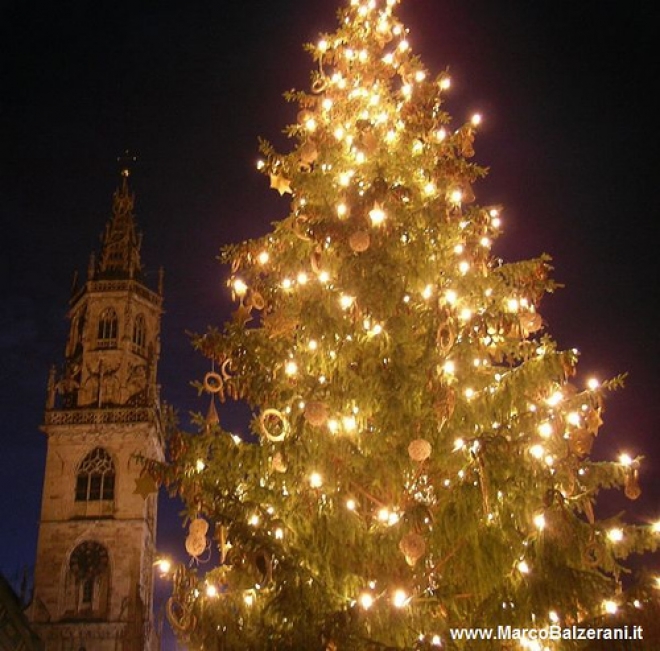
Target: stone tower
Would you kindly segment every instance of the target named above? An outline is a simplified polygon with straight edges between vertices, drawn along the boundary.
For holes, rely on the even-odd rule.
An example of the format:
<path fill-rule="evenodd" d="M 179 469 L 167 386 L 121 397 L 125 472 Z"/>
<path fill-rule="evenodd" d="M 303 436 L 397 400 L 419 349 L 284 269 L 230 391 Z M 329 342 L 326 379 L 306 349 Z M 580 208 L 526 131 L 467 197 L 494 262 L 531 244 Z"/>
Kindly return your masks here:
<path fill-rule="evenodd" d="M 73 288 L 68 315 L 70 326 L 63 369 L 50 371 L 43 429 L 48 441 L 33 595 L 29 616 L 47 651 L 152 651 L 157 645 L 152 606 L 157 496 L 155 487 L 144 475 L 137 457 L 163 459 L 157 368 L 160 350 L 159 334 L 162 309 L 162 273 L 155 291 L 145 285 L 140 252 L 142 237 L 137 233 L 133 211 L 134 196 L 129 189 L 127 170 L 113 196 L 112 216 L 105 229 L 98 259 L 92 253 L 85 283 Z"/>

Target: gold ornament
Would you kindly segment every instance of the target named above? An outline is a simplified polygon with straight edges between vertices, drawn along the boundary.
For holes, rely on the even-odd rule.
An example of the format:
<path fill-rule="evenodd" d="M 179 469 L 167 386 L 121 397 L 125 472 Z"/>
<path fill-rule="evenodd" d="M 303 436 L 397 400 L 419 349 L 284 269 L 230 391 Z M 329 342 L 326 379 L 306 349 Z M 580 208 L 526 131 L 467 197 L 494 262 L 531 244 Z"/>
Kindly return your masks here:
<path fill-rule="evenodd" d="M 307 167 L 314 163 L 318 157 L 318 150 L 316 146 L 313 142 L 308 140 L 301 147 L 299 151 L 300 162 Z"/>
<path fill-rule="evenodd" d="M 520 327 L 525 335 L 534 333 L 542 328 L 542 318 L 537 312 L 526 312 L 520 314 L 519 317 Z"/>
<path fill-rule="evenodd" d="M 424 538 L 420 535 L 411 531 L 402 538 L 399 544 L 400 551 L 404 554 L 406 561 L 410 566 L 414 566 L 419 559 L 425 554 L 426 548 L 426 544 Z"/>
<path fill-rule="evenodd" d="M 578 456 L 585 456 L 590 454 L 593 444 L 594 437 L 593 433 L 586 429 L 577 429 L 570 434 L 569 443 L 569 447 L 572 452 Z"/>
<path fill-rule="evenodd" d="M 251 306 L 260 311 L 264 309 L 265 305 L 265 300 L 260 292 L 256 291 L 253 291 L 249 298 Z"/>
<path fill-rule="evenodd" d="M 191 521 L 189 527 L 189 535 L 200 535 L 205 536 L 209 529 L 209 525 L 207 521 L 202 518 L 198 517 Z"/>
<path fill-rule="evenodd" d="M 278 191 L 281 196 L 287 193 L 292 193 L 291 186 L 291 181 L 283 176 L 275 174 L 270 174 L 270 188 Z"/>
<path fill-rule="evenodd" d="M 370 246 L 370 236 L 368 232 L 360 230 L 361 231 L 357 231 L 350 235 L 348 242 L 350 247 L 353 251 L 358 253 L 366 251 Z"/>
<path fill-rule="evenodd" d="M 214 372 L 210 372 L 205 375 L 203 383 L 204 389 L 208 392 L 212 394 L 221 392 L 223 388 L 223 379 L 218 373 Z"/>
<path fill-rule="evenodd" d="M 429 458 L 432 451 L 432 447 L 430 443 L 424 439 L 415 439 L 408 445 L 408 452 L 411 459 L 417 462 L 422 462 Z"/>
<path fill-rule="evenodd" d="M 157 484 L 152 477 L 148 474 L 142 474 L 139 478 L 135 480 L 135 488 L 133 492 L 135 494 L 141 495 L 144 500 L 151 494 L 156 492 L 158 488 Z"/>
<path fill-rule="evenodd" d="M 306 403 L 304 413 L 305 420 L 311 425 L 315 427 L 321 427 L 325 425 L 328 419 L 328 408 L 326 404 L 318 401 L 311 401 L 313 402 Z"/>
<path fill-rule="evenodd" d="M 287 469 L 287 465 L 282 454 L 280 452 L 276 452 L 273 456 L 271 462 L 271 468 L 275 471 L 279 473 L 284 473 Z"/>
<path fill-rule="evenodd" d="M 185 541 L 185 548 L 189 555 L 196 559 L 203 554 L 207 547 L 207 541 L 205 536 L 199 535 L 189 534 Z"/>
<path fill-rule="evenodd" d="M 219 425 L 220 421 L 218 413 L 216 408 L 214 395 L 212 393 L 210 404 L 207 413 L 205 421 L 208 428 L 210 428 Z"/>
<path fill-rule="evenodd" d="M 452 319 L 448 317 L 439 325 L 436 337 L 437 345 L 441 354 L 445 356 L 450 352 L 455 342 L 456 337 L 455 330 Z"/>
<path fill-rule="evenodd" d="M 290 431 L 290 426 L 288 421 L 282 412 L 273 408 L 268 408 L 263 411 L 260 416 L 259 421 L 260 428 L 262 432 L 267 439 L 273 442 L 280 442 L 284 440 Z"/>
<path fill-rule="evenodd" d="M 434 404 L 435 411 L 438 419 L 441 423 L 446 422 L 453 414 L 455 408 L 456 398 L 455 390 L 449 386 L 444 385 L 441 386 Z"/>
<path fill-rule="evenodd" d="M 638 466 L 633 465 L 629 469 L 625 482 L 624 493 L 627 498 L 631 500 L 636 500 L 641 494 L 641 488 L 639 482 L 639 473 Z"/>

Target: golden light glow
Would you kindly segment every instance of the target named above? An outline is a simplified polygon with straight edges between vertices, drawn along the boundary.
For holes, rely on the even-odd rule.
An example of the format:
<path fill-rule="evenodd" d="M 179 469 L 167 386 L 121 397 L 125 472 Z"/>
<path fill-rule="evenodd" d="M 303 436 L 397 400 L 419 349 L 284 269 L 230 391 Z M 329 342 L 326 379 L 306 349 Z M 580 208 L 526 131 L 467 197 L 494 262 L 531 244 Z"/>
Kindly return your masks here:
<path fill-rule="evenodd" d="M 625 453 L 622 453 L 619 458 L 619 463 L 624 466 L 630 466 L 633 464 L 633 460 L 631 456 Z"/>
<path fill-rule="evenodd" d="M 621 542 L 624 537 L 623 531 L 619 528 L 613 528 L 608 531 L 607 535 L 609 540 L 613 542 Z"/>
<path fill-rule="evenodd" d="M 604 611 L 608 614 L 615 615 L 618 611 L 618 605 L 615 601 L 611 600 L 607 600 L 603 602 L 603 607 Z"/>
<path fill-rule="evenodd" d="M 533 521 L 535 526 L 538 530 L 542 530 L 546 527 L 546 522 L 545 518 L 543 514 L 538 514 L 534 517 Z"/>
<path fill-rule="evenodd" d="M 378 226 L 384 222 L 386 218 L 386 214 L 380 206 L 376 205 L 369 213 L 369 216 L 373 225 Z"/>
<path fill-rule="evenodd" d="M 533 457 L 537 459 L 541 459 L 545 453 L 544 447 L 539 444 L 535 444 L 537 445 L 533 445 L 530 449 L 530 453 Z"/>
<path fill-rule="evenodd" d="M 162 558 L 157 560 L 154 564 L 157 568 L 160 574 L 163 575 L 168 574 L 171 569 L 171 561 L 166 558 Z"/>
<path fill-rule="evenodd" d="M 395 591 L 392 600 L 392 602 L 395 608 L 402 608 L 406 606 L 409 600 L 408 596 L 404 590 L 399 589 Z"/>
<path fill-rule="evenodd" d="M 374 600 L 373 596 L 369 593 L 363 593 L 359 598 L 359 602 L 362 608 L 369 610 L 373 606 Z"/>
<path fill-rule="evenodd" d="M 309 480 L 310 486 L 313 488 L 319 488 L 323 485 L 323 481 L 321 476 L 318 472 L 314 472 L 310 474 Z"/>
<path fill-rule="evenodd" d="M 232 286 L 234 291 L 238 297 L 243 297 L 246 293 L 248 288 L 245 282 L 241 278 L 237 278 L 233 280 Z"/>

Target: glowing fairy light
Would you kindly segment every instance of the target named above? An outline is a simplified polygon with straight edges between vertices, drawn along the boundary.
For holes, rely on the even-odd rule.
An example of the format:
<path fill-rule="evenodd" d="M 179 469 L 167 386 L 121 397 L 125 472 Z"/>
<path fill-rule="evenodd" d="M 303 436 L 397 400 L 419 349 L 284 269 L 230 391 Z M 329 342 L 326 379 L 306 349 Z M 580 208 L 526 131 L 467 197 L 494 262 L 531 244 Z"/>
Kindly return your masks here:
<path fill-rule="evenodd" d="M 257 169 L 260 170 L 264 169 L 265 165 L 265 161 L 264 161 L 260 159 L 260 160 L 257 161 L 256 166 Z"/>
<path fill-rule="evenodd" d="M 530 448 L 530 453 L 533 457 L 537 459 L 541 459 L 544 455 L 545 451 L 542 445 L 538 444 L 534 445 Z"/>
<path fill-rule="evenodd" d="M 355 511 L 357 507 L 356 501 L 352 498 L 350 498 L 346 500 L 346 508 L 351 511 Z"/>
<path fill-rule="evenodd" d="M 212 584 L 210 584 L 206 586 L 206 596 L 210 598 L 214 598 L 218 596 L 218 590 L 216 586 Z"/>
<path fill-rule="evenodd" d="M 633 464 L 633 460 L 631 456 L 626 453 L 622 453 L 619 457 L 619 463 L 624 466 L 628 467 L 632 465 Z"/>
<path fill-rule="evenodd" d="M 320 39 L 317 45 L 318 50 L 323 53 L 324 52 L 326 52 L 328 48 L 328 44 L 327 40 L 324 39 Z"/>
<path fill-rule="evenodd" d="M 347 216 L 348 214 L 348 208 L 347 204 L 343 203 L 338 204 L 336 208 L 336 210 L 338 217 L 343 218 Z"/>
<path fill-rule="evenodd" d="M 473 126 L 478 126 L 482 121 L 482 115 L 477 113 L 471 117 L 470 121 Z"/>
<path fill-rule="evenodd" d="M 593 391 L 597 390 L 600 386 L 600 382 L 595 378 L 591 378 L 587 381 L 587 385 L 588 389 Z"/>
<path fill-rule="evenodd" d="M 552 435 L 553 431 L 553 427 L 551 423 L 547 421 L 543 421 L 538 427 L 538 432 L 540 436 L 544 438 L 548 438 Z"/>
<path fill-rule="evenodd" d="M 310 486 L 313 488 L 319 488 L 323 485 L 323 481 L 321 476 L 319 472 L 314 472 L 310 474 L 309 480 Z"/>
<path fill-rule="evenodd" d="M 363 609 L 368 610 L 373 606 L 374 600 L 373 596 L 369 593 L 363 593 L 359 598 L 360 605 Z"/>
<path fill-rule="evenodd" d="M 452 191 L 451 192 L 449 196 L 449 200 L 456 205 L 461 203 L 463 198 L 463 194 L 461 190 L 460 189 L 456 189 Z"/>
<path fill-rule="evenodd" d="M 395 608 L 402 608 L 406 606 L 409 600 L 407 593 L 403 589 L 399 589 L 395 591 L 392 600 L 392 602 Z"/>
<path fill-rule="evenodd" d="M 162 558 L 157 560 L 154 564 L 158 569 L 158 572 L 162 575 L 168 574 L 171 569 L 171 560 L 164 558 Z"/>
<path fill-rule="evenodd" d="M 457 303 L 458 299 L 458 295 L 456 291 L 454 290 L 447 290 L 444 295 L 444 299 L 449 305 L 453 305 Z"/>
<path fill-rule="evenodd" d="M 456 370 L 456 366 L 454 361 L 452 360 L 447 360 L 443 365 L 442 369 L 445 374 L 450 376 L 455 374 Z"/>
<path fill-rule="evenodd" d="M 340 305 L 343 310 L 347 310 L 351 308 L 355 302 L 355 298 L 351 296 L 342 294 L 339 299 Z"/>
<path fill-rule="evenodd" d="M 292 360 L 290 360 L 286 363 L 285 368 L 285 373 L 288 377 L 292 377 L 296 375 L 298 371 L 298 367 L 296 362 Z"/>
<path fill-rule="evenodd" d="M 241 297 L 245 295 L 247 291 L 248 287 L 246 283 L 240 278 L 235 278 L 232 284 L 233 289 L 237 296 Z"/>
<path fill-rule="evenodd" d="M 554 407 L 561 403 L 564 398 L 562 391 L 555 391 L 545 401 L 548 406 Z"/>
<path fill-rule="evenodd" d="M 369 213 L 370 220 L 374 226 L 379 226 L 384 222 L 386 218 L 386 214 L 380 206 L 376 205 Z"/>
<path fill-rule="evenodd" d="M 259 264 L 263 265 L 267 264 L 270 258 L 269 253 L 266 251 L 262 251 L 257 255 L 257 260 Z"/>
<path fill-rule="evenodd" d="M 570 412 L 567 416 L 567 422 L 571 425 L 575 427 L 579 427 L 581 423 L 581 417 L 579 413 L 574 411 Z"/>
<path fill-rule="evenodd" d="M 442 90 L 446 90 L 450 88 L 451 84 L 451 78 L 446 76 L 445 76 L 440 80 L 439 85 Z"/>
<path fill-rule="evenodd" d="M 613 528 L 608 531 L 607 535 L 609 540 L 614 543 L 622 541 L 624 537 L 624 533 L 622 529 L 618 528 Z"/>
<path fill-rule="evenodd" d="M 350 185 L 351 177 L 354 175 L 350 172 L 342 172 L 339 176 L 338 181 L 341 186 L 346 187 Z"/>
<path fill-rule="evenodd" d="M 534 517 L 533 521 L 534 525 L 537 529 L 541 531 L 545 528 L 546 524 L 546 522 L 545 518 L 543 514 L 538 514 Z"/>
<path fill-rule="evenodd" d="M 206 468 L 206 464 L 205 463 L 202 459 L 198 459 L 196 462 L 196 468 L 197 472 L 201 472 Z"/>
<path fill-rule="evenodd" d="M 248 520 L 248 524 L 255 527 L 259 525 L 260 521 L 258 514 L 252 514 Z"/>
<path fill-rule="evenodd" d="M 356 419 L 354 415 L 349 415 L 342 418 L 342 424 L 344 431 L 351 433 L 356 431 L 357 427 L 357 423 Z"/>
<path fill-rule="evenodd" d="M 519 562 L 517 566 L 518 570 L 521 574 L 525 574 L 525 575 L 530 573 L 530 568 L 528 564 L 525 560 L 523 560 Z"/>
<path fill-rule="evenodd" d="M 607 614 L 614 615 L 618 612 L 618 604 L 613 600 L 605 600 L 603 603 L 603 609 Z"/>
<path fill-rule="evenodd" d="M 296 279 L 299 285 L 305 285 L 308 281 L 308 276 L 305 272 L 301 272 L 298 274 Z"/>

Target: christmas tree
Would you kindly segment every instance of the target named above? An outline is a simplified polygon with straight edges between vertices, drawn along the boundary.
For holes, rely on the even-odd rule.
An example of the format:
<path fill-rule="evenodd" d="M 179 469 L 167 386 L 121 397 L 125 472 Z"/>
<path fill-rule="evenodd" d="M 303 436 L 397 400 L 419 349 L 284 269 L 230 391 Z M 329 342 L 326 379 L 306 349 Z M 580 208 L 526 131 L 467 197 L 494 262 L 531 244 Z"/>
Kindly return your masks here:
<path fill-rule="evenodd" d="M 594 500 L 601 489 L 622 488 L 632 500 L 639 495 L 637 458 L 595 463 L 589 455 L 600 425 L 604 394 L 622 384 L 619 377 L 599 384 L 576 379 L 577 351 L 557 348 L 538 309 L 543 296 L 555 289 L 549 257 L 506 263 L 491 253 L 501 227 L 500 207 L 477 205 L 473 185 L 486 171 L 472 161 L 479 115 L 456 127 L 443 105 L 451 81 L 445 71 L 434 77 L 411 51 L 406 29 L 396 16 L 397 0 L 353 0 L 339 14 L 339 28 L 308 47 L 315 62 L 309 90 L 286 96 L 299 107 L 296 122 L 287 128 L 292 150 L 282 154 L 263 141 L 260 168 L 278 193 L 290 200 L 290 213 L 263 237 L 222 249 L 236 308 L 223 330 L 211 329 L 194 343 L 214 364 L 199 387 L 210 395 L 211 407 L 197 434 L 171 436 L 168 463 L 149 470 L 187 503 L 187 553 L 199 563 L 177 569 L 167 615 L 176 630 L 196 648 L 275 650 L 474 648 L 474 642 L 452 640 L 451 628 L 567 626 L 600 622 L 617 608 L 624 558 L 657 547 L 660 529 L 596 518 Z M 251 407 L 253 441 L 243 441 L 222 429 L 215 403 L 238 400 Z"/>

